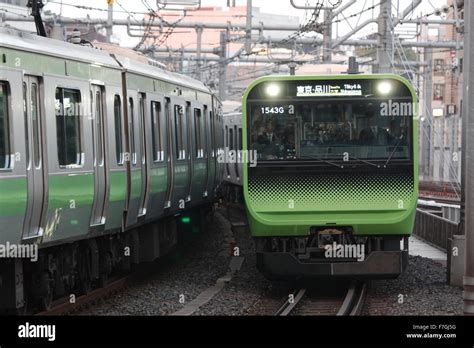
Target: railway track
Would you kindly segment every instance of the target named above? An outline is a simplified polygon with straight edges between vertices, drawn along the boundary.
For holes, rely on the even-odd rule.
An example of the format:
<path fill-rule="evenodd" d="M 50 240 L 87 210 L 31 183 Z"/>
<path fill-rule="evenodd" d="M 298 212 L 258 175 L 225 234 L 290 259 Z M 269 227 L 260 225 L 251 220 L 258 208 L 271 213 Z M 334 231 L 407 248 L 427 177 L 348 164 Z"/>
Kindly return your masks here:
<path fill-rule="evenodd" d="M 353 282 L 344 297 L 338 296 L 321 296 L 316 293 L 312 293 L 303 288 L 295 291 L 287 298 L 274 314 L 276 316 L 301 315 L 326 315 L 349 316 L 361 315 L 367 291 L 367 283 Z"/>

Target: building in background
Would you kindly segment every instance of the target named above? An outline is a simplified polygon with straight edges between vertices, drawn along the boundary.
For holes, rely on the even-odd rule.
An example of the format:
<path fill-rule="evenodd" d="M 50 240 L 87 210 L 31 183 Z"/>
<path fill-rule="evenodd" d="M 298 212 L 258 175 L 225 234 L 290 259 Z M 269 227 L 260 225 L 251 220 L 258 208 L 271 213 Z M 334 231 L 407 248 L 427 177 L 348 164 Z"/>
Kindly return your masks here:
<path fill-rule="evenodd" d="M 420 92 L 420 176 L 422 180 L 440 182 L 460 182 L 461 175 L 462 109 L 463 83 L 463 49 L 435 49 L 427 48 L 422 51 L 421 61 L 427 63 L 421 76 Z M 446 41 L 463 42 L 462 26 L 430 24 L 422 27 L 421 34 L 418 40 L 425 41 Z M 446 19 L 462 19 L 463 13 L 461 9 L 457 15 L 453 8 L 450 8 Z M 447 5 L 452 6 L 454 0 L 448 0 Z"/>

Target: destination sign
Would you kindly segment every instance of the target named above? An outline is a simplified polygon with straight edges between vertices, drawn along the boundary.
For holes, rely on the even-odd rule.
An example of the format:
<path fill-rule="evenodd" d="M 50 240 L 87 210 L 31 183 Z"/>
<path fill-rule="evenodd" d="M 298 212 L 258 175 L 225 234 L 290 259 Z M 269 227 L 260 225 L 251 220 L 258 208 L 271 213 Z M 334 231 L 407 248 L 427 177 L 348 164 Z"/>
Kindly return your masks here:
<path fill-rule="evenodd" d="M 347 83 L 339 84 L 335 83 L 313 84 L 296 85 L 296 97 L 323 97 L 332 96 L 330 97 L 339 96 L 363 96 L 362 88 L 361 84 L 357 83 Z"/>

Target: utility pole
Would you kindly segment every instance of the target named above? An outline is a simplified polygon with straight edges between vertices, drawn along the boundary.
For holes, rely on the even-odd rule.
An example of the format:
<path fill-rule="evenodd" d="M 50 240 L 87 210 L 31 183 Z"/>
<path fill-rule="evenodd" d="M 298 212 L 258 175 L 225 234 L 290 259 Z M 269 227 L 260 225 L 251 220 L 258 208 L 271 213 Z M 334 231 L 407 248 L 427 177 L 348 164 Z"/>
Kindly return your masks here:
<path fill-rule="evenodd" d="M 201 62 L 202 40 L 203 28 L 202 26 L 198 26 L 196 27 L 197 39 L 197 52 L 196 73 L 196 77 L 200 82 L 201 80 Z"/>
<path fill-rule="evenodd" d="M 246 33 L 245 46 L 245 50 L 248 54 L 251 52 L 252 34 L 252 0 L 247 0 L 247 4 L 246 25 Z"/>
<path fill-rule="evenodd" d="M 106 33 L 106 38 L 108 43 L 112 42 L 111 41 L 111 37 L 113 33 L 113 6 L 114 0 L 107 0 L 108 8 L 107 14 L 108 14 L 107 20 Z"/>
<path fill-rule="evenodd" d="M 288 65 L 288 66 L 290 70 L 290 75 L 293 76 L 295 75 L 296 69 L 297 64 L 294 62 L 290 62 Z"/>
<path fill-rule="evenodd" d="M 179 69 L 180 73 L 184 73 L 184 46 L 185 45 L 181 44 L 180 54 L 179 65 Z"/>
<path fill-rule="evenodd" d="M 424 69 L 424 74 L 423 78 L 424 82 L 424 89 L 423 87 L 424 95 L 424 103 L 426 107 L 423 111 L 423 113 L 425 120 L 422 125 L 424 128 L 427 123 L 429 130 L 424 133 L 429 135 L 429 140 L 425 137 L 421 137 L 422 147 L 422 156 L 423 174 L 428 176 L 431 180 L 434 176 L 433 167 L 435 152 L 435 147 L 433 141 L 435 139 L 434 120 L 432 116 L 433 83 L 433 48 L 424 48 L 424 61 L 429 64 Z M 423 134 L 423 128 L 420 134 Z M 433 149 L 430 147 L 433 146 Z"/>
<path fill-rule="evenodd" d="M 219 55 L 220 53 L 219 66 L 219 97 L 222 101 L 226 99 L 226 86 L 227 64 L 226 60 L 227 44 L 227 33 L 223 31 L 220 34 L 220 50 Z"/>
<path fill-rule="evenodd" d="M 378 36 L 379 34 L 378 43 L 377 55 L 378 63 L 378 73 L 387 73 L 392 72 L 393 46 L 393 34 L 391 18 L 392 14 L 392 0 L 380 0 L 380 12 L 378 20 Z"/>
<path fill-rule="evenodd" d="M 359 65 L 355 56 L 351 56 L 350 58 L 349 56 L 348 68 L 347 73 L 350 74 L 358 74 L 360 73 L 359 69 Z"/>
<path fill-rule="evenodd" d="M 470 1 L 466 1 L 464 5 L 465 17 L 465 36 L 465 70 L 466 81 L 464 83 L 464 93 L 463 98 L 464 102 L 463 113 L 463 126 L 465 130 L 466 137 L 465 142 L 466 148 L 462 150 L 466 152 L 465 159 L 466 159 L 463 174 L 465 177 L 465 184 L 466 212 L 472 212 L 474 209 L 474 102 L 471 95 L 474 90 L 474 45 L 472 41 L 474 40 L 474 4 Z M 464 288 L 463 299 L 464 297 L 464 315 L 474 315 L 474 214 L 470 213 L 465 215 L 465 235 L 466 239 L 465 250 L 465 265 Z"/>

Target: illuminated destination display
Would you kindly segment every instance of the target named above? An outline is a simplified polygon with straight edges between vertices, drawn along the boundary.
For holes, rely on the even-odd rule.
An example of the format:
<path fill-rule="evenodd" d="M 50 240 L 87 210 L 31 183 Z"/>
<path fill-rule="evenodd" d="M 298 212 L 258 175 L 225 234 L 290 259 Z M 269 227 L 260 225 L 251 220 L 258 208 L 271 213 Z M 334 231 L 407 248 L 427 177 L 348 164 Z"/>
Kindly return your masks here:
<path fill-rule="evenodd" d="M 355 83 L 347 83 L 341 84 L 333 83 L 327 83 L 323 84 L 319 84 L 313 85 L 308 84 L 304 85 L 296 85 L 296 97 L 314 97 L 337 96 L 363 96 L 361 84 Z"/>

